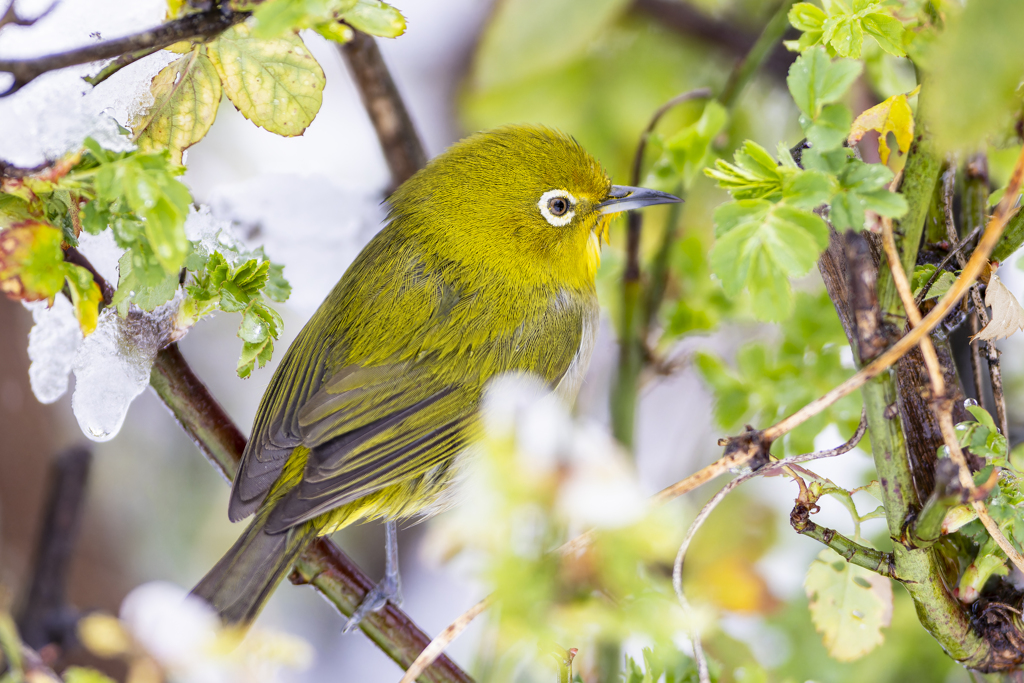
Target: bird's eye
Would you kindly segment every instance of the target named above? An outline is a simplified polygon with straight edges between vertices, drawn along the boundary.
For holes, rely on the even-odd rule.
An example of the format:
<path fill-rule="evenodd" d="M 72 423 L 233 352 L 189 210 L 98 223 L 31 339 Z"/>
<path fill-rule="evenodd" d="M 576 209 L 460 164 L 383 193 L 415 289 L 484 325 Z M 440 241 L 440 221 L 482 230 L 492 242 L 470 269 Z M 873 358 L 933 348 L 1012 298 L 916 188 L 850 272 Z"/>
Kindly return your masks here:
<path fill-rule="evenodd" d="M 552 226 L 561 227 L 568 225 L 575 216 L 576 198 L 570 193 L 563 189 L 553 189 L 543 194 L 537 204 L 538 209 L 546 221 Z"/>

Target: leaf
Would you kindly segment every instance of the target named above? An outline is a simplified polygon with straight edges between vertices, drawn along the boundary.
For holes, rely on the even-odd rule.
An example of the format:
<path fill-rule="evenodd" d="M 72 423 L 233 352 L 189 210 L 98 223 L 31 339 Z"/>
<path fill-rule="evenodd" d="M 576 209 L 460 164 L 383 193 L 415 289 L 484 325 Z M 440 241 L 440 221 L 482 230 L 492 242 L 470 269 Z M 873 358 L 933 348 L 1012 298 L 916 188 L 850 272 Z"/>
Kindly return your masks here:
<path fill-rule="evenodd" d="M 203 138 L 214 122 L 222 93 L 220 77 L 204 50 L 197 48 L 191 52 L 162 69 L 153 79 L 151 86 L 154 102 L 145 115 L 136 120 L 132 126 L 139 149 L 143 152 L 170 150 L 172 161 L 181 164 L 183 151 Z"/>
<path fill-rule="evenodd" d="M 859 62 L 848 60 L 830 60 L 824 48 L 816 47 L 806 51 L 791 65 L 787 79 L 787 84 L 795 102 L 802 112 L 812 119 L 816 118 L 824 105 L 834 102 L 841 98 L 860 74 L 862 66 Z"/>
<path fill-rule="evenodd" d="M 359 0 L 353 8 L 344 12 L 343 19 L 355 29 L 371 35 L 388 38 L 395 38 L 403 34 L 406 29 L 406 22 L 404 16 L 396 9 L 386 3 L 375 0 Z"/>
<path fill-rule="evenodd" d="M 734 153 L 734 164 L 720 159 L 716 161 L 714 168 L 705 169 L 706 175 L 717 180 L 722 188 L 730 192 L 735 199 L 742 200 L 763 199 L 776 200 L 782 197 L 784 172 L 766 150 L 752 141 L 748 140 Z"/>
<path fill-rule="evenodd" d="M 788 14 L 788 18 L 792 26 L 801 31 L 822 31 L 824 22 L 827 18 L 826 13 L 821 9 L 815 5 L 805 2 L 794 4 Z"/>
<path fill-rule="evenodd" d="M 1020 329 L 1024 329 L 1024 309 L 995 273 L 993 274 L 987 286 L 985 304 L 992 308 L 992 316 L 990 322 L 972 338 L 990 341 L 1007 338 Z"/>
<path fill-rule="evenodd" d="M 880 11 L 866 14 L 861 19 L 863 30 L 874 39 L 885 52 L 897 57 L 905 57 L 906 53 L 903 48 L 903 37 L 905 29 L 902 23 L 896 18 L 889 14 Z"/>
<path fill-rule="evenodd" d="M 668 138 L 664 141 L 662 154 L 653 164 L 644 185 L 670 190 L 680 182 L 688 187 L 698 170 L 705 166 L 710 155 L 710 144 L 725 126 L 728 120 L 728 112 L 717 100 L 710 100 L 706 105 L 699 119 Z"/>
<path fill-rule="evenodd" d="M 254 19 L 251 36 L 258 39 L 275 38 L 298 29 L 315 28 L 326 23 L 336 23 L 341 14 L 355 6 L 357 0 L 266 0 L 257 5 L 253 14 Z"/>
<path fill-rule="evenodd" d="M 816 151 L 822 152 L 840 147 L 846 138 L 851 126 L 852 114 L 847 106 L 839 104 L 831 104 L 822 108 L 821 113 L 812 121 L 808 121 L 805 117 L 801 117 L 801 123 L 804 128 L 808 140 Z"/>
<path fill-rule="evenodd" d="M 114 679 L 94 669 L 80 666 L 69 666 L 62 672 L 62 676 L 65 683 L 115 683 Z"/>
<path fill-rule="evenodd" d="M 79 323 L 83 336 L 87 336 L 95 330 L 98 321 L 99 307 L 103 299 L 101 290 L 95 281 L 91 272 L 84 268 L 67 262 L 65 266 L 66 280 L 68 284 L 76 317 Z"/>
<path fill-rule="evenodd" d="M 860 658 L 882 643 L 884 639 L 881 629 L 889 625 L 892 614 L 892 589 L 889 579 L 847 562 L 830 548 L 821 552 L 809 568 L 804 584 L 809 601 L 809 609 L 817 631 L 822 634 L 824 644 L 830 655 L 836 660 L 846 662 Z"/>
<path fill-rule="evenodd" d="M 859 142 L 867 131 L 874 130 L 879 133 L 878 148 L 882 164 L 887 164 L 890 153 L 887 140 L 887 134 L 893 132 L 899 151 L 905 154 L 908 150 L 913 139 L 914 125 L 913 114 L 907 100 L 919 92 L 919 86 L 911 92 L 894 96 L 877 105 L 862 112 L 855 120 L 847 142 L 851 146 Z"/>
<path fill-rule="evenodd" d="M 119 283 L 111 303 L 122 317 L 126 316 L 131 302 L 146 311 L 151 311 L 170 300 L 179 286 L 179 274 L 175 272 L 169 274 L 164 271 L 150 249 L 142 245 L 137 245 L 123 254 L 119 260 Z"/>
<path fill-rule="evenodd" d="M 932 264 L 923 264 L 915 267 L 912 280 L 913 294 L 916 298 L 920 294 L 924 287 L 931 278 L 937 268 Z M 925 297 L 925 300 L 937 298 L 943 296 L 955 282 L 955 278 L 954 274 L 948 271 L 944 271 L 932 284 Z"/>
<path fill-rule="evenodd" d="M 808 272 L 828 243 L 828 228 L 822 219 L 811 212 L 782 204 L 774 205 L 765 200 L 745 200 L 722 205 L 715 212 L 716 242 L 710 254 L 712 269 L 721 279 L 726 293 L 733 297 L 746 287 L 755 298 L 755 314 L 764 319 L 781 319 L 790 313 L 792 298 L 788 278 L 802 276 Z"/>
<path fill-rule="evenodd" d="M 294 34 L 286 34 L 275 38 L 259 39 L 251 37 L 249 28 L 244 24 L 237 24 L 208 45 L 209 56 L 221 78 L 225 94 L 243 115 L 257 125 L 283 136 L 300 136 L 313 120 L 320 108 L 325 80 L 324 73 L 299 36 Z"/>
<path fill-rule="evenodd" d="M 34 220 L 18 223 L 0 232 L 0 290 L 11 299 L 29 301 L 49 300 L 63 288 L 65 279 L 64 257 L 62 248 L 63 236 L 62 231 L 46 223 Z"/>
<path fill-rule="evenodd" d="M 600 34 L 621 15 L 628 4 L 628 0 L 591 0 L 585 3 L 574 0 L 519 0 L 496 4 L 491 18 L 483 32 L 474 59 L 472 77 L 474 84 L 481 89 L 491 89 L 513 83 L 557 68 L 567 63 L 593 44 Z"/>
<path fill-rule="evenodd" d="M 859 230 L 863 228 L 865 219 L 865 210 L 870 210 L 884 216 L 893 217 L 902 216 L 907 210 L 906 200 L 899 194 L 888 191 L 887 186 L 893 177 L 891 170 L 879 164 L 868 164 L 856 159 L 849 158 L 838 175 L 839 189 L 833 198 L 830 217 L 834 226 L 838 230 L 852 229 Z"/>

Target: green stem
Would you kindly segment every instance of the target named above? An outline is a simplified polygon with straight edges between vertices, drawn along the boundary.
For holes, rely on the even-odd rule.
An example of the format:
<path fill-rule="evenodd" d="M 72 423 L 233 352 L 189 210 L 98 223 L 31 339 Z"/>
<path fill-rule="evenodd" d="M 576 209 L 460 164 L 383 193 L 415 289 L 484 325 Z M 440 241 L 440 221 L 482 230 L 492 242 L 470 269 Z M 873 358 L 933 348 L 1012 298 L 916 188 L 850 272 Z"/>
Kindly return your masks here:
<path fill-rule="evenodd" d="M 650 265 L 649 281 L 643 304 L 643 322 L 641 330 L 642 339 L 648 339 L 651 328 L 657 318 L 666 289 L 670 270 L 670 262 L 673 248 L 679 235 L 679 226 L 683 208 L 683 203 L 677 203 L 671 205 L 659 249 Z M 672 193 L 685 200 L 685 191 L 680 183 Z"/>
<path fill-rule="evenodd" d="M 821 527 L 808 519 L 803 519 L 799 522 L 794 521 L 792 516 L 790 521 L 797 533 L 813 538 L 833 550 L 848 562 L 884 576 L 898 580 L 893 563 L 893 555 L 864 546 L 830 529 Z M 794 516 L 798 511 L 794 510 Z"/>
<path fill-rule="evenodd" d="M 150 384 L 200 450 L 229 483 L 233 477 L 247 440 L 185 361 L 175 343 L 158 352 L 151 374 Z M 336 545 L 321 537 L 303 552 L 296 564 L 292 579 L 293 583 L 310 583 L 345 616 L 350 616 L 374 584 Z M 359 625 L 363 632 L 405 671 L 431 640 L 400 610 L 389 603 L 384 609 L 368 614 Z M 434 683 L 472 683 L 472 679 L 443 653 L 420 677 L 420 681 Z"/>
<path fill-rule="evenodd" d="M 942 534 L 942 524 L 948 511 L 962 502 L 960 496 L 956 493 L 949 493 L 940 489 L 944 487 L 937 487 L 930 497 L 916 520 L 908 531 L 908 543 L 918 548 L 928 548 L 938 541 Z"/>
<path fill-rule="evenodd" d="M 1016 214 L 1010 218 L 1000 242 L 996 246 L 992 254 L 992 260 L 1000 261 L 1004 261 L 1021 247 L 1024 243 L 1024 210 L 1018 210 Z"/>
<path fill-rule="evenodd" d="M 620 336 L 619 361 L 612 392 L 611 411 L 611 423 L 613 436 L 628 449 L 632 451 L 635 425 L 635 415 L 638 398 L 639 380 L 643 365 L 642 341 L 639 336 L 640 322 L 640 305 L 641 288 L 638 271 L 632 275 L 627 271 L 623 281 L 620 317 Z M 635 211 L 629 215 L 629 220 L 634 220 Z"/>
<path fill-rule="evenodd" d="M 774 13 L 755 43 L 733 70 L 721 94 L 720 101 L 727 109 L 731 109 L 738 100 L 746 86 L 757 72 L 789 27 L 788 13 L 797 0 L 782 0 Z"/>
<path fill-rule="evenodd" d="M 905 273 L 913 274 L 927 215 L 932 201 L 942 162 L 925 128 L 925 123 L 922 119 L 923 104 L 919 104 L 915 122 L 915 137 L 908 154 L 900 189 L 908 205 L 908 211 L 901 220 L 894 222 L 894 233 Z M 905 315 L 888 266 L 883 264 L 879 273 L 879 296 L 882 313 L 903 320 Z"/>

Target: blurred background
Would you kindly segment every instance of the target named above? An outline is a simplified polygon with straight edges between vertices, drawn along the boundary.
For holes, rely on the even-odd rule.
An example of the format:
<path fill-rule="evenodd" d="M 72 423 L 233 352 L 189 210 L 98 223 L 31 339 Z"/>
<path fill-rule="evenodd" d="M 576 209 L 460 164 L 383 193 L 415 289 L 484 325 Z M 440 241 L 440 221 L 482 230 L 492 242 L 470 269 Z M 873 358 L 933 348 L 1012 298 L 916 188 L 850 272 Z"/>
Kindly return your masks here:
<path fill-rule="evenodd" d="M 400 0 L 395 3 L 409 21 L 405 36 L 378 41 L 431 157 L 468 132 L 511 122 L 541 123 L 575 136 L 620 183 L 628 183 L 628 169 L 640 134 L 655 109 L 674 95 L 701 86 L 720 88 L 736 60 L 748 50 L 777 3 L 772 0 L 701 0 L 573 1 Z M 245 381 L 235 375 L 237 321 L 224 316 L 201 322 L 179 343 L 186 358 L 239 425 L 247 431 L 274 364 L 364 243 L 379 229 L 389 175 L 369 121 L 336 47 L 312 33 L 303 36 L 327 75 L 321 112 L 301 138 L 282 138 L 251 125 L 225 98 L 210 134 L 187 152 L 185 183 L 216 218 L 232 222 L 239 236 L 283 265 L 294 294 L 281 309 L 286 325 L 274 362 Z M 840 664 L 828 659 L 807 613 L 802 578 L 821 546 L 790 531 L 787 521 L 796 487 L 774 478 L 750 483 L 718 510 L 701 532 L 687 567 L 693 591 L 725 611 L 708 649 L 731 670 L 756 662 L 779 681 L 966 681 L 966 673 L 951 663 L 918 624 L 907 596 L 897 587 L 894 617 L 885 644 L 859 663 Z M 228 490 L 150 390 L 134 401 L 118 437 L 92 447 L 95 455 L 81 537 L 71 573 L 71 603 L 115 612 L 125 594 L 140 583 L 161 578 L 189 588 L 221 556 L 241 529 L 226 520 Z M 60 449 L 85 440 L 71 412 L 70 394 L 52 405 L 40 405 L 29 388 L 26 342 L 33 316 L 18 303 L 0 298 L 0 581 L 15 601 L 24 588 L 39 525 L 49 462 Z M 158 54 L 127 69 L 92 91 L 78 79 L 88 68 L 49 74 L 0 104 L 0 159 L 27 166 L 74 145 L 106 115 L 125 123 L 150 79 L 169 59 Z M 697 372 L 684 362 L 673 373 L 647 378 L 638 412 L 636 462 L 644 486 L 651 494 L 720 456 L 710 397 Z M 259 624 L 300 635 L 314 646 L 317 656 L 310 670 L 288 675 L 298 681 L 397 681 L 401 671 L 360 633 L 342 636 L 339 616 L 311 590 L 284 585 L 275 593 Z M 0 56 L 34 56 L 142 29 L 161 22 L 165 6 L 158 0 L 65 0 L 33 28 L 9 26 L 0 35 Z M 438 632 L 486 592 L 459 561 L 441 562 L 431 550 L 428 523 L 401 530 L 400 541 L 406 612 L 430 635 Z M 724 156 L 745 137 L 772 149 L 780 139 L 794 145 L 801 135 L 783 80 L 791 57 L 779 48 L 742 97 L 732 124 L 715 146 Z M 601 303 L 607 307 L 595 358 L 576 409 L 579 414 L 607 424 L 609 392 L 617 352 L 613 324 L 624 222 L 615 223 L 600 274 Z M 711 238 L 711 212 L 726 196 L 704 176 L 695 180 L 680 218 L 684 242 L 702 266 Z M 669 354 L 684 360 L 698 348 L 712 348 L 727 359 L 744 342 L 778 337 L 770 327 L 741 321 L 709 333 L 686 336 Z M 372 578 L 383 572 L 383 530 L 375 524 L 340 531 L 335 539 Z M 858 450 L 813 469 L 850 487 L 868 483 L 870 458 Z M 480 628 L 475 624 L 448 650 L 461 665 L 472 668 Z M 850 519 L 836 504 L 824 501 L 820 523 L 846 531 Z M 669 132 L 693 120 L 700 110 L 683 106 L 667 116 L 661 128 Z M 644 249 L 655 244 L 668 210 L 650 210 Z M 103 273 L 115 280 L 116 256 L 97 248 L 91 257 Z M 863 82 L 855 88 L 854 113 L 881 101 Z M 850 435 L 830 425 L 816 440 L 817 447 L 835 446 Z M 692 514 L 714 491 L 700 489 L 687 504 Z M 18 9 L 31 16 L 47 3 L 25 2 Z M 884 535 L 884 523 L 872 522 L 867 535 Z M 558 5 L 555 23 L 540 8 Z M 814 274 L 799 288 L 818 291 Z"/>

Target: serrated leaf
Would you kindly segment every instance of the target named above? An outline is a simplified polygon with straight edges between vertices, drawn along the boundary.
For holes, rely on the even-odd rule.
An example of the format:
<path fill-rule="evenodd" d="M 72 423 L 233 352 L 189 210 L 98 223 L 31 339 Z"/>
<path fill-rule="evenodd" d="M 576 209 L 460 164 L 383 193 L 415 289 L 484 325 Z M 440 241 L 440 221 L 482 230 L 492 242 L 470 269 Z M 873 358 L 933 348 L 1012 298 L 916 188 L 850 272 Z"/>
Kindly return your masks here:
<path fill-rule="evenodd" d="M 850 146 L 859 142 L 867 131 L 874 130 L 879 132 L 878 149 L 882 164 L 887 164 L 891 150 L 888 146 L 887 137 L 888 133 L 893 133 L 899 150 L 905 154 L 908 150 L 913 139 L 914 125 L 913 115 L 908 102 L 908 97 L 912 97 L 919 91 L 919 87 L 910 92 L 891 97 L 883 102 L 862 112 L 854 121 L 848 140 Z"/>
<path fill-rule="evenodd" d="M 863 16 L 861 20 L 864 31 L 872 37 L 885 52 L 897 57 L 905 57 L 906 53 L 903 48 L 903 37 L 905 30 L 903 24 L 896 18 L 889 14 L 882 12 L 872 12 Z"/>
<path fill-rule="evenodd" d="M 719 182 L 719 186 L 728 191 L 736 200 L 748 200 L 761 199 L 776 200 L 782 197 L 784 172 L 766 150 L 752 141 L 748 140 L 734 153 L 734 164 L 720 159 L 716 161 L 714 168 L 705 169 L 705 174 Z"/>
<path fill-rule="evenodd" d="M 395 8 L 378 0 L 358 0 L 354 7 L 344 12 L 343 19 L 355 29 L 371 35 L 388 38 L 395 38 L 403 34 L 406 28 L 406 22 L 404 16 Z"/>
<path fill-rule="evenodd" d="M 763 200 L 745 200 L 722 205 L 715 212 L 716 242 L 710 254 L 712 269 L 719 277 L 727 294 L 734 296 L 747 287 L 755 299 L 755 314 L 764 319 L 780 319 L 790 313 L 792 296 L 788 278 L 805 275 L 815 263 L 820 253 L 828 245 L 828 228 L 821 218 L 808 211 Z"/>
<path fill-rule="evenodd" d="M 793 27 L 801 31 L 821 31 L 827 16 L 822 9 L 810 3 L 804 2 L 794 4 L 788 14 L 789 21 Z"/>
<path fill-rule="evenodd" d="M 279 264 L 271 264 L 268 273 L 267 283 L 263 290 L 267 297 L 276 302 L 281 303 L 286 302 L 290 296 L 292 288 L 290 284 L 284 277 L 283 272 L 284 266 Z"/>
<path fill-rule="evenodd" d="M 355 6 L 357 0 L 265 0 L 257 5 L 253 14 L 252 37 L 261 39 L 274 38 L 286 33 L 305 28 L 316 28 L 327 23 L 337 24 L 340 15 Z"/>
<path fill-rule="evenodd" d="M 934 280 L 925 297 L 925 300 L 941 297 L 948 291 L 955 281 L 955 276 L 950 271 L 944 271 Z M 932 264 L 922 264 L 915 267 L 912 279 L 913 296 L 919 296 L 925 285 L 931 278 L 937 268 Z"/>
<path fill-rule="evenodd" d="M 847 562 L 830 548 L 821 552 L 809 568 L 804 584 L 809 601 L 809 609 L 817 631 L 822 634 L 824 644 L 830 655 L 838 661 L 855 661 L 883 643 L 884 637 L 881 629 L 889 625 L 892 613 L 892 589 L 889 579 Z"/>
<path fill-rule="evenodd" d="M 131 302 L 146 311 L 151 311 L 170 300 L 174 295 L 179 283 L 179 273 L 168 274 L 163 270 L 153 253 L 141 244 L 125 252 L 119 260 L 119 279 L 118 286 L 111 303 L 122 317 L 126 316 Z"/>
<path fill-rule="evenodd" d="M 50 299 L 63 288 L 65 279 L 64 257 L 62 248 L 63 234 L 60 229 L 39 221 L 25 221 L 14 225 L 0 232 L 0 291 L 13 300 L 36 301 Z"/>
<path fill-rule="evenodd" d="M 828 202 L 836 188 L 836 182 L 830 175 L 814 170 L 796 172 L 786 177 L 783 183 L 783 199 L 787 204 L 803 209 L 813 209 Z"/>
<path fill-rule="evenodd" d="M 990 341 L 1007 338 L 1019 330 L 1024 328 L 1024 309 L 998 276 L 994 272 L 987 286 L 985 304 L 992 308 L 992 316 L 990 322 L 972 338 Z"/>
<path fill-rule="evenodd" d="M 859 62 L 848 60 L 830 60 L 824 48 L 816 47 L 804 52 L 791 66 L 787 78 L 787 84 L 795 102 L 802 112 L 812 119 L 816 118 L 824 105 L 834 102 L 843 96 L 861 72 L 862 66 Z"/>
<path fill-rule="evenodd" d="M 838 15 L 829 17 L 823 25 L 822 42 L 828 44 L 838 54 L 843 57 L 859 58 L 861 54 L 863 45 L 864 30 L 857 17 L 851 16 Z"/>
<path fill-rule="evenodd" d="M 220 77 L 202 48 L 195 48 L 192 52 L 173 62 L 158 73 L 153 79 L 151 86 L 154 102 L 145 115 L 138 118 L 132 125 L 139 149 L 143 152 L 169 150 L 173 161 L 180 164 L 183 151 L 203 138 L 209 130 L 215 120 L 222 93 Z"/>
<path fill-rule="evenodd" d="M 321 105 L 325 78 L 322 70 L 298 35 L 286 34 L 275 38 L 259 39 L 251 37 L 249 28 L 244 24 L 238 24 L 208 45 L 209 56 L 221 78 L 224 92 L 240 112 L 255 124 L 283 136 L 300 136 L 313 120 Z"/>

